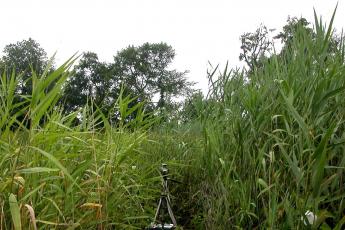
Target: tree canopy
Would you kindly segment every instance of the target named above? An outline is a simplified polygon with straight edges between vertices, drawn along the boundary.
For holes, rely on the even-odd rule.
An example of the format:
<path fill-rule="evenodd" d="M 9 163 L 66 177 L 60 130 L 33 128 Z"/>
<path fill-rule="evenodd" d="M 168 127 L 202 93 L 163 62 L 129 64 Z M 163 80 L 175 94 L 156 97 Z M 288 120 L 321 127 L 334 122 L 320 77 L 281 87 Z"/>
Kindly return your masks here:
<path fill-rule="evenodd" d="M 255 32 L 248 32 L 243 34 L 240 38 L 242 51 L 238 59 L 245 61 L 249 69 L 249 72 L 252 72 L 255 67 L 259 67 L 262 65 L 262 61 L 269 56 L 274 47 L 274 40 L 279 40 L 283 46 L 280 53 L 282 56 L 291 45 L 293 40 L 296 36 L 298 30 L 303 30 L 312 37 L 316 36 L 312 28 L 309 27 L 310 23 L 306 19 L 302 17 L 299 18 L 295 17 L 288 17 L 286 24 L 283 27 L 281 32 L 274 36 L 273 37 L 270 32 L 272 32 L 276 29 L 268 30 L 267 27 L 261 24 Z M 270 34 L 272 37 L 271 39 Z"/>
<path fill-rule="evenodd" d="M 19 88 L 17 90 L 22 94 L 26 95 L 31 93 L 32 87 L 32 83 L 30 78 L 34 70 L 38 75 L 42 73 L 47 65 L 48 61 L 47 55 L 44 49 L 40 45 L 40 44 L 31 38 L 27 40 L 22 40 L 12 44 L 6 45 L 3 51 L 4 55 L 1 59 L 2 63 L 2 66 L 6 66 L 6 68 L 10 71 L 14 69 L 16 73 L 21 73 L 22 77 Z"/>
<path fill-rule="evenodd" d="M 86 52 L 81 55 L 79 62 L 75 65 L 70 77 L 64 86 L 63 95 L 61 102 L 66 113 L 75 111 L 83 107 L 90 102 L 99 108 L 106 114 L 110 111 L 120 94 L 121 88 L 123 96 L 129 96 L 135 98 L 131 103 L 130 107 L 139 102 L 145 102 L 148 110 L 160 109 L 171 107 L 172 109 L 173 102 L 172 98 L 178 96 L 185 95 L 190 91 L 193 84 L 187 80 L 186 75 L 188 71 L 179 71 L 170 67 L 175 57 L 175 52 L 173 48 L 165 43 L 160 43 L 145 43 L 139 46 L 129 46 L 119 51 L 114 57 L 113 62 L 108 63 L 100 61 L 97 54 L 92 52 Z M 30 38 L 4 47 L 3 56 L 0 60 L 0 68 L 5 69 L 13 70 L 18 74 L 22 74 L 16 93 L 22 95 L 30 95 L 32 90 L 32 85 L 31 78 L 33 71 L 39 76 L 45 69 L 48 64 L 47 54 L 37 41 Z"/>
<path fill-rule="evenodd" d="M 94 103 L 98 107 L 106 114 L 110 111 L 119 96 L 121 89 L 123 96 L 131 95 L 134 99 L 129 106 L 133 106 L 139 102 L 145 102 L 147 110 L 151 110 L 172 107 L 173 102 L 172 98 L 178 96 L 186 94 L 191 89 L 192 83 L 187 80 L 186 75 L 187 71 L 180 72 L 175 69 L 170 69 L 170 66 L 175 56 L 175 52 L 172 47 L 164 43 L 145 43 L 140 46 L 129 46 L 123 49 L 116 54 L 112 63 L 107 63 L 99 61 L 97 54 L 91 52 L 87 52 L 82 55 L 79 62 L 75 67 L 72 76 L 66 84 L 63 102 L 66 111 L 72 111 L 82 107 L 89 101 Z"/>
<path fill-rule="evenodd" d="M 187 81 L 186 75 L 187 71 L 181 72 L 174 69 L 169 69 L 170 65 L 175 57 L 175 52 L 172 47 L 164 43 L 144 43 L 143 45 L 135 47 L 136 46 L 129 46 L 119 52 L 114 57 L 114 62 L 112 65 L 113 72 L 117 79 L 119 79 L 132 94 L 137 95 L 139 100 L 144 101 L 152 102 L 154 95 L 159 94 L 159 100 L 156 107 L 163 107 L 171 101 L 171 97 L 187 92 L 192 84 L 193 83 Z"/>
<path fill-rule="evenodd" d="M 97 54 L 92 52 L 85 52 L 82 56 L 78 64 L 74 67 L 74 72 L 70 78 L 67 82 L 64 93 L 64 106 L 67 111 L 72 111 L 82 107 L 86 105 L 88 101 L 91 101 L 100 107 L 105 107 L 110 105 L 114 99 L 115 94 L 110 90 L 114 89 L 114 85 L 111 85 L 112 81 L 111 80 L 110 72 L 107 64 L 99 61 Z"/>
<path fill-rule="evenodd" d="M 241 43 L 241 49 L 242 51 L 239 57 L 239 59 L 245 61 L 251 71 L 253 71 L 255 67 L 258 67 L 259 63 L 259 59 L 265 56 L 271 49 L 272 42 L 269 40 L 267 27 L 263 25 L 259 25 L 261 26 L 253 33 L 249 32 L 245 33 L 240 37 Z"/>

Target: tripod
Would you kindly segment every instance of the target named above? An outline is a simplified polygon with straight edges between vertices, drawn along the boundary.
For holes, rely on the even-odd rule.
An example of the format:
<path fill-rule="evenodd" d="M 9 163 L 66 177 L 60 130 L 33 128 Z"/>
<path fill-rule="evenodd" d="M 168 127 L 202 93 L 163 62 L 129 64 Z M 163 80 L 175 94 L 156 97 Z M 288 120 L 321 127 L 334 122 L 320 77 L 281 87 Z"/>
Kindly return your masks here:
<path fill-rule="evenodd" d="M 175 229 L 177 225 L 171 206 L 171 201 L 169 193 L 168 184 L 168 169 L 166 164 L 162 164 L 162 166 L 160 169 L 162 176 L 163 180 L 162 181 L 162 187 L 163 187 L 156 213 L 154 218 L 154 222 L 150 225 L 149 230 L 158 229 L 164 230 L 167 229 Z M 165 208 L 168 213 L 171 223 L 165 223 L 164 212 Z"/>

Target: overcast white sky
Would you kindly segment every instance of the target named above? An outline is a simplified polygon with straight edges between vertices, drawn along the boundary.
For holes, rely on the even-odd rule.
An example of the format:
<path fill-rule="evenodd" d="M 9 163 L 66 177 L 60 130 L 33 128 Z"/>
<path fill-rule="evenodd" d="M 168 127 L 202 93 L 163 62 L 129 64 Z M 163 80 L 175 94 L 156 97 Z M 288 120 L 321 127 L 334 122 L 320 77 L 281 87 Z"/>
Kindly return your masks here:
<path fill-rule="evenodd" d="M 174 48 L 177 54 L 173 66 L 181 71 L 190 70 L 189 76 L 192 81 L 201 82 L 197 87 L 206 89 L 207 85 L 206 74 L 208 63 L 224 65 L 228 61 L 232 67 L 239 65 L 238 57 L 240 52 L 240 35 L 246 32 L 252 32 L 262 23 L 268 27 L 280 30 L 285 23 L 288 16 L 302 16 L 313 22 L 313 8 L 328 22 L 338 0 L 243 0 L 239 1 L 223 0 L 96 0 L 0 0 L 0 26 L 1 30 L 0 47 L 1 52 L 5 46 L 30 37 L 38 41 L 50 57 L 57 50 L 57 63 L 61 63 L 76 52 L 91 51 L 96 52 L 101 60 L 110 62 L 117 51 L 131 44 L 139 45 L 145 42 L 166 42 Z M 344 27 L 345 19 L 345 2 L 340 0 L 335 20 L 335 26 L 339 31 Z"/>

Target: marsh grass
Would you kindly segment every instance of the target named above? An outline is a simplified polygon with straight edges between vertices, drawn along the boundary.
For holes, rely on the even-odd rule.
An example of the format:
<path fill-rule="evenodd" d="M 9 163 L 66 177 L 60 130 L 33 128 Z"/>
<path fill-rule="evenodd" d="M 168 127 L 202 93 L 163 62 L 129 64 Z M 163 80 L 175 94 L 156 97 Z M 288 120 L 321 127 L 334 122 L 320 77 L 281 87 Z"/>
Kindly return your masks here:
<path fill-rule="evenodd" d="M 2 73 L 1 82 L 1 120 L 0 165 L 1 169 L 0 182 L 0 198 L 1 214 L 0 229 L 47 229 L 73 229 L 78 227 L 89 228 L 108 229 L 116 226 L 120 228 L 134 228 L 146 225 L 151 217 L 146 213 L 153 213 L 154 206 L 148 205 L 160 188 L 146 186 L 159 181 L 159 177 L 150 176 L 155 170 L 155 164 L 148 164 L 140 159 L 146 154 L 141 150 L 140 145 L 147 140 L 146 127 L 155 121 L 146 116 L 141 104 L 137 105 L 133 108 L 127 108 L 132 99 L 120 96 L 115 106 L 124 121 L 134 110 L 137 115 L 135 119 L 115 127 L 110 126 L 108 119 L 93 106 L 87 106 L 82 110 L 66 115 L 59 108 L 58 103 L 64 83 L 69 74 L 69 69 L 75 59 L 71 59 L 53 72 L 37 76 L 33 73 L 33 94 L 16 97 L 14 92 L 20 77 L 13 74 Z M 84 117 L 79 125 L 75 125 L 75 121 L 78 116 Z M 135 127 L 129 133 L 127 126 Z"/>
<path fill-rule="evenodd" d="M 315 38 L 302 28 L 298 29 L 289 47 L 283 53 L 274 54 L 262 60 L 263 65 L 249 74 L 241 70 L 227 68 L 219 74 L 217 68 L 209 73 L 210 91 L 206 99 L 199 98 L 193 106 L 197 113 L 189 123 L 177 124 L 158 123 L 155 117 L 145 113 L 144 105 L 129 106 L 133 100 L 120 94 L 112 110 L 121 117 L 116 126 L 91 102 L 81 110 L 66 115 L 60 108 L 59 99 L 75 58 L 69 60 L 55 71 L 46 71 L 40 76 L 32 73 L 33 95 L 18 95 L 16 88 L 20 81 L 20 76 L 12 72 L 2 73 L 0 87 L 0 229 L 141 229 L 151 223 L 160 193 L 160 180 L 158 168 L 162 162 L 167 162 L 173 178 L 181 182 L 171 185 L 173 209 L 182 229 L 196 229 L 268 228 L 277 229 L 301 229 L 306 228 L 343 229 L 345 221 L 345 173 L 345 144 L 344 128 L 345 88 L 344 41 L 342 36 L 336 47 L 331 45 L 333 17 L 328 27 L 315 16 Z M 309 209 L 319 217 L 313 226 L 305 226 L 305 214 Z"/>

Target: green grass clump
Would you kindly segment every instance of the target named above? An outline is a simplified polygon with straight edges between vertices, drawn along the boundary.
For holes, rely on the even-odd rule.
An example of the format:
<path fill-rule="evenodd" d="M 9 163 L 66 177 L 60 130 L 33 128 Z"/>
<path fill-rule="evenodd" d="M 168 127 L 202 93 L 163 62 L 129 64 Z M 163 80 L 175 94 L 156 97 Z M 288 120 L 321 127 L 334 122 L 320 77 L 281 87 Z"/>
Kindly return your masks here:
<path fill-rule="evenodd" d="M 0 110 L 1 114 L 0 133 L 0 229 L 140 229 L 148 225 L 154 216 L 161 189 L 161 180 L 158 169 L 162 162 L 167 162 L 171 171 L 175 174 L 174 178 L 188 185 L 186 180 L 192 160 L 197 157 L 193 154 L 201 149 L 201 138 L 199 134 L 190 136 L 187 128 L 182 136 L 179 130 L 158 129 L 148 132 L 157 119 L 145 113 L 143 103 L 129 107 L 134 99 L 120 95 L 113 107 L 114 113 L 119 114 L 119 121 L 115 126 L 110 123 L 111 119 L 107 118 L 96 105 L 91 103 L 81 110 L 66 115 L 60 107 L 64 84 L 69 76 L 71 67 L 74 61 L 73 57 L 52 73 L 48 71 L 39 76 L 32 72 L 33 91 L 32 95 L 21 95 L 17 88 L 21 83 L 21 75 L 2 73 L 1 78 Z M 180 222 L 188 222 L 191 217 L 187 206 L 188 219 L 184 214 L 178 214 L 185 209 L 176 205 L 176 201 L 182 204 L 183 199 L 188 199 L 190 191 L 176 185 L 170 185 L 173 192 L 174 209 Z"/>
<path fill-rule="evenodd" d="M 119 98 L 116 107 L 124 121 L 131 112 L 136 111 L 137 117 L 130 122 L 124 123 L 115 128 L 109 125 L 107 118 L 97 110 L 90 106 L 86 107 L 81 111 L 65 115 L 58 105 L 64 82 L 68 76 L 73 60 L 70 60 L 53 72 L 37 76 L 33 72 L 33 95 L 17 95 L 16 88 L 20 81 L 20 76 L 3 73 L 1 79 L 0 109 L 1 113 L 0 134 L 0 202 L 1 214 L 0 229 L 29 229 L 47 229 L 62 229 L 89 228 L 108 229 L 113 227 L 124 228 L 135 228 L 144 226 L 150 222 L 159 190 L 159 178 L 155 172 L 157 164 L 151 164 L 147 161 L 143 161 L 145 153 L 140 146 L 147 141 L 147 135 L 146 128 L 153 120 L 145 115 L 140 104 L 136 106 L 134 110 L 128 106 L 132 99 L 125 97 Z M 79 124 L 75 122 L 78 117 L 82 118 Z M 131 126 L 131 132 L 126 130 Z"/>

